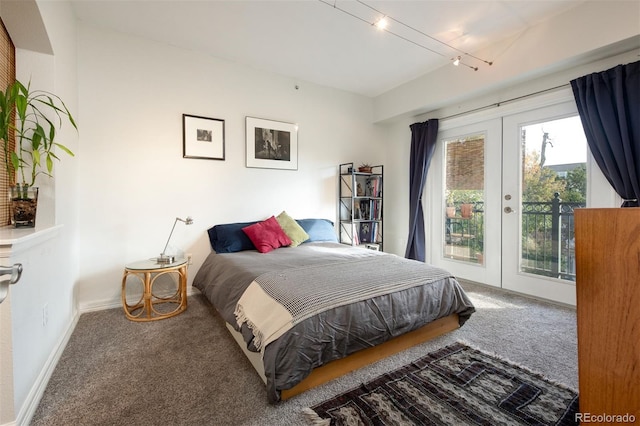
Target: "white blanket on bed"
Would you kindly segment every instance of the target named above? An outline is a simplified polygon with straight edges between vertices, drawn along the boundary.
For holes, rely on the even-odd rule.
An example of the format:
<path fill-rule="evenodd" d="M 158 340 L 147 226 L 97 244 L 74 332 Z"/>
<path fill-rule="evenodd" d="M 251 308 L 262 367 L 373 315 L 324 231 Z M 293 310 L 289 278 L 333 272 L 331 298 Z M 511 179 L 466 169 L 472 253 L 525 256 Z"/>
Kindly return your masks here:
<path fill-rule="evenodd" d="M 452 276 L 448 271 L 432 267 L 417 261 L 408 262 L 404 259 L 388 254 L 329 264 L 308 266 L 293 268 L 282 271 L 266 273 L 256 278 L 248 287 L 237 303 L 235 314 L 238 325 L 247 324 L 254 334 L 254 345 L 262 352 L 264 348 L 298 323 L 309 317 L 333 308 L 421 285 Z"/>

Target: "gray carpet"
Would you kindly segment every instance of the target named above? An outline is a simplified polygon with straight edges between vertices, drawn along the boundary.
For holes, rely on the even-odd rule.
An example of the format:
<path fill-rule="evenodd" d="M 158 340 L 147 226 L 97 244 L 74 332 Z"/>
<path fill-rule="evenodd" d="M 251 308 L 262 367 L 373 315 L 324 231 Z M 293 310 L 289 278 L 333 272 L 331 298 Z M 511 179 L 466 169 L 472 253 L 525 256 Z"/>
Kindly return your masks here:
<path fill-rule="evenodd" d="M 462 283 L 479 311 L 460 329 L 386 359 L 274 406 L 267 403 L 263 384 L 233 340 L 209 303 L 200 295 L 190 296 L 188 311 L 175 317 L 151 323 L 135 323 L 127 320 L 120 308 L 83 314 L 54 372 L 32 421 L 33 425 L 303 425 L 302 409 L 313 405 L 456 341 L 463 341 L 539 372 L 551 379 L 577 389 L 577 358 L 575 310 L 468 283 Z"/>

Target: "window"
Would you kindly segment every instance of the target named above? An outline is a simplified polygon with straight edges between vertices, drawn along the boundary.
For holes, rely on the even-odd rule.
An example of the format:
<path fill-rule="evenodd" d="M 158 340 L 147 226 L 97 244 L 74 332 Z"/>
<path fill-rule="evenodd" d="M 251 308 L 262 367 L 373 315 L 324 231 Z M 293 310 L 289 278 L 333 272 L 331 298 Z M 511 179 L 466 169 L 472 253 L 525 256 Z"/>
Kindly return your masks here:
<path fill-rule="evenodd" d="M 15 80 L 15 48 L 1 18 L 0 20 L 0 90 L 4 91 L 9 84 Z M 0 226 L 8 225 L 10 221 L 8 196 L 7 195 L 10 184 L 8 174 L 5 165 L 4 145 L 0 151 L 0 158 L 1 162 L 0 173 Z M 8 142 L 10 151 L 15 150 L 15 136 L 11 134 Z"/>
<path fill-rule="evenodd" d="M 484 167 L 485 135 L 481 133 L 445 141 L 445 181 L 446 211 L 444 227 L 445 239 L 443 249 L 444 257 L 473 263 L 483 263 L 484 255 L 484 199 L 485 185 L 484 181 L 485 171 Z"/>

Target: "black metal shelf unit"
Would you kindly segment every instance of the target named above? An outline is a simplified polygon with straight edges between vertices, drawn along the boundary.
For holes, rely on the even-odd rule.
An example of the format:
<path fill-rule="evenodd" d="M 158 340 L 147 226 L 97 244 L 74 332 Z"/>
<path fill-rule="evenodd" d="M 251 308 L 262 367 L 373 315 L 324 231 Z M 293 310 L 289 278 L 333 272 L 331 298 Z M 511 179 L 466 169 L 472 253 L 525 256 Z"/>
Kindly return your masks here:
<path fill-rule="evenodd" d="M 340 218 L 339 223 L 341 243 L 354 246 L 360 246 L 375 250 L 383 251 L 383 193 L 384 169 L 382 165 L 372 166 L 369 171 L 361 171 L 352 162 L 340 164 L 339 169 L 340 181 L 339 196 Z"/>

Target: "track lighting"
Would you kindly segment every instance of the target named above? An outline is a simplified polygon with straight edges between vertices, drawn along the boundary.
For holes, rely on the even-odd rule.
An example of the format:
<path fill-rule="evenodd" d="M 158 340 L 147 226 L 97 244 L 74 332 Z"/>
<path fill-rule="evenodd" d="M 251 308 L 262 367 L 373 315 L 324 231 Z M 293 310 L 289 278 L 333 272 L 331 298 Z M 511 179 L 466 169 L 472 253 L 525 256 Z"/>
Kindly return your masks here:
<path fill-rule="evenodd" d="M 387 26 L 388 24 L 388 20 L 387 22 L 386 17 L 383 17 L 376 21 L 374 25 L 380 30 L 384 30 Z"/>
<path fill-rule="evenodd" d="M 371 6 L 361 0 L 356 0 L 356 2 L 382 16 L 383 17 L 376 21 L 372 22 L 364 18 L 353 12 L 340 8 L 337 4 L 337 0 L 330 1 L 328 0 L 319 0 L 319 1 L 356 19 L 374 26 L 378 29 L 428 51 L 443 57 L 450 56 L 432 48 L 428 47 L 420 42 L 406 36 L 401 35 L 389 29 L 390 23 L 397 24 L 404 27 L 445 47 L 448 49 L 453 50 L 461 54 L 452 59 L 453 65 L 457 66 L 462 65 L 471 69 L 477 71 L 479 67 L 470 65 L 462 61 L 463 56 L 469 58 L 483 62 L 491 67 L 494 62 L 480 58 L 425 33 L 394 18 Z"/>

